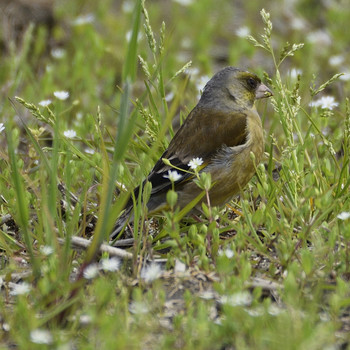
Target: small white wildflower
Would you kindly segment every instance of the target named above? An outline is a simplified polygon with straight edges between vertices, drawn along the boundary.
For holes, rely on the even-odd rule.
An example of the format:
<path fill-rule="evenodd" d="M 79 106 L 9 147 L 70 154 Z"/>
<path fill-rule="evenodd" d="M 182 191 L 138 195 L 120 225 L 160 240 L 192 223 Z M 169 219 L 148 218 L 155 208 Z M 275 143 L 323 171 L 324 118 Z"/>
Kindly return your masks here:
<path fill-rule="evenodd" d="M 134 8 L 134 4 L 133 1 L 124 1 L 122 5 L 122 11 L 126 13 L 128 13 L 132 12 Z"/>
<path fill-rule="evenodd" d="M 319 314 L 320 321 L 323 322 L 329 322 L 331 319 L 330 315 L 328 313 L 324 312 L 323 312 Z"/>
<path fill-rule="evenodd" d="M 152 282 L 152 281 L 157 279 L 161 276 L 162 272 L 162 270 L 159 264 L 153 263 L 151 263 L 151 264 L 142 268 L 141 273 L 141 278 L 147 282 Z"/>
<path fill-rule="evenodd" d="M 69 92 L 65 91 L 56 91 L 53 93 L 55 97 L 61 100 L 66 100 L 69 96 Z"/>
<path fill-rule="evenodd" d="M 143 314 L 148 313 L 150 309 L 149 309 L 148 305 L 143 302 L 140 302 L 134 301 L 130 303 L 129 307 L 129 311 L 134 314 Z"/>
<path fill-rule="evenodd" d="M 88 14 L 77 17 L 73 21 L 73 25 L 78 26 L 93 23 L 95 20 L 95 16 L 92 14 Z"/>
<path fill-rule="evenodd" d="M 0 133 L 5 130 L 5 127 L 3 123 L 0 123 Z"/>
<path fill-rule="evenodd" d="M 343 63 L 345 59 L 343 55 L 334 55 L 329 58 L 329 64 L 332 66 L 339 66 Z"/>
<path fill-rule="evenodd" d="M 305 20 L 299 17 L 293 16 L 292 16 L 290 24 L 292 29 L 297 30 L 301 30 L 305 29 L 306 25 Z"/>
<path fill-rule="evenodd" d="M 182 262 L 180 260 L 176 259 L 175 261 L 174 272 L 177 273 L 184 273 L 186 270 L 186 265 Z"/>
<path fill-rule="evenodd" d="M 276 305 L 275 304 L 271 304 L 268 309 L 268 313 L 273 316 L 276 316 L 283 312 L 283 309 L 282 309 Z"/>
<path fill-rule="evenodd" d="M 97 264 L 90 264 L 90 265 L 86 267 L 83 273 L 84 278 L 87 279 L 91 279 L 95 278 L 98 274 L 99 271 L 98 266 Z"/>
<path fill-rule="evenodd" d="M 199 73 L 199 69 L 195 67 L 188 67 L 185 71 L 186 74 L 192 76 L 198 76 Z"/>
<path fill-rule="evenodd" d="M 77 114 L 76 112 L 76 116 L 77 120 L 81 120 L 83 117 L 83 113 L 82 112 L 78 112 Z"/>
<path fill-rule="evenodd" d="M 185 51 L 181 51 L 176 54 L 176 60 L 180 63 L 188 63 L 188 62 L 191 58 L 191 56 Z"/>
<path fill-rule="evenodd" d="M 173 92 L 169 92 L 165 97 L 165 100 L 168 102 L 172 101 L 174 98 L 175 94 Z"/>
<path fill-rule="evenodd" d="M 320 105 L 322 109 L 325 109 L 332 110 L 333 108 L 338 106 L 338 102 L 335 102 L 335 98 L 332 96 L 323 96 L 325 97 L 321 97 L 320 101 Z"/>
<path fill-rule="evenodd" d="M 300 75 L 302 74 L 302 70 L 301 69 L 293 68 L 289 71 L 289 75 L 292 80 L 296 80 L 299 74 Z"/>
<path fill-rule="evenodd" d="M 54 251 L 54 249 L 50 246 L 44 245 L 46 246 L 40 246 L 40 252 L 45 255 L 47 256 L 51 255 Z"/>
<path fill-rule="evenodd" d="M 350 79 L 350 73 L 348 72 L 344 72 L 344 74 L 339 77 L 340 80 L 345 81 L 349 81 Z"/>
<path fill-rule="evenodd" d="M 75 131 L 70 129 L 71 130 L 67 130 L 63 132 L 64 136 L 70 139 L 74 139 L 76 137 L 76 133 Z"/>
<path fill-rule="evenodd" d="M 53 342 L 53 338 L 51 333 L 47 330 L 41 329 L 35 329 L 30 332 L 30 338 L 31 342 L 38 344 L 46 344 L 48 345 L 52 343 Z"/>
<path fill-rule="evenodd" d="M 10 291 L 10 295 L 14 296 L 18 295 L 22 295 L 30 293 L 31 287 L 28 283 L 24 282 L 21 283 L 20 283 L 12 285 L 12 290 Z"/>
<path fill-rule="evenodd" d="M 264 312 L 263 308 L 257 308 L 253 309 L 247 309 L 245 310 L 250 316 L 255 317 L 259 317 L 263 315 L 264 313 Z"/>
<path fill-rule="evenodd" d="M 85 151 L 85 153 L 92 154 L 96 153 L 95 152 L 94 150 L 90 148 L 86 148 Z"/>
<path fill-rule="evenodd" d="M 113 257 L 110 259 L 103 259 L 100 261 L 101 269 L 107 271 L 115 272 L 115 271 L 119 270 L 121 263 L 120 259 L 116 258 L 117 257 Z"/>
<path fill-rule="evenodd" d="M 249 35 L 250 35 L 250 30 L 247 26 L 243 26 L 239 28 L 235 32 L 238 37 L 245 38 Z"/>
<path fill-rule="evenodd" d="M 185 49 L 191 49 L 192 45 L 192 42 L 190 38 L 186 37 L 181 41 L 181 47 Z"/>
<path fill-rule="evenodd" d="M 61 48 L 54 48 L 56 49 L 52 49 L 51 52 L 52 57 L 56 59 L 60 59 L 64 57 L 65 55 L 65 50 Z"/>
<path fill-rule="evenodd" d="M 126 36 L 125 36 L 127 41 L 129 42 L 131 39 L 132 35 L 132 31 L 128 31 L 126 34 Z M 143 34 L 140 32 L 139 32 L 137 37 L 137 41 L 138 41 L 143 38 Z"/>
<path fill-rule="evenodd" d="M 350 212 L 342 212 L 336 216 L 338 217 L 337 218 L 341 220 L 346 220 L 350 218 Z"/>
<path fill-rule="evenodd" d="M 324 136 L 328 136 L 330 134 L 331 130 L 327 125 L 326 127 L 321 130 L 321 131 Z"/>
<path fill-rule="evenodd" d="M 318 47 L 322 47 L 329 46 L 332 42 L 332 40 L 328 33 L 322 30 L 318 30 L 310 33 L 307 35 L 306 39 L 311 43 L 318 46 Z"/>
<path fill-rule="evenodd" d="M 6 332 L 10 331 L 11 327 L 10 326 L 8 323 L 3 323 L 2 327 L 5 332 Z"/>
<path fill-rule="evenodd" d="M 38 103 L 40 106 L 45 107 L 49 106 L 52 102 L 50 99 L 46 99 L 48 100 L 43 100 Z"/>
<path fill-rule="evenodd" d="M 203 159 L 201 158 L 195 157 L 197 158 L 193 158 L 188 164 L 188 165 L 192 170 L 196 170 L 197 168 L 203 164 Z"/>
<path fill-rule="evenodd" d="M 210 300 L 215 298 L 216 296 L 215 292 L 214 292 L 211 290 L 206 290 L 202 292 L 199 295 L 199 297 L 206 300 Z"/>
<path fill-rule="evenodd" d="M 192 4 L 193 2 L 193 0 L 173 0 L 173 1 L 178 3 L 179 4 L 183 6 L 188 6 Z"/>
<path fill-rule="evenodd" d="M 229 259 L 233 258 L 234 254 L 233 250 L 232 250 L 228 248 L 226 248 L 224 252 L 224 253 L 228 259 Z"/>
<path fill-rule="evenodd" d="M 176 170 L 168 170 L 168 171 L 167 175 L 163 175 L 164 178 L 168 178 L 171 182 L 175 182 L 181 179 L 182 177 L 181 173 L 180 175 Z"/>
<path fill-rule="evenodd" d="M 335 98 L 332 96 L 324 96 L 319 99 L 315 101 L 310 102 L 309 105 L 311 107 L 320 107 L 323 109 L 325 109 L 332 110 L 333 108 L 338 106 L 338 102 L 335 102 Z"/>
<path fill-rule="evenodd" d="M 220 298 L 220 302 L 223 304 L 227 304 L 231 306 L 246 306 L 250 305 L 252 301 L 252 297 L 250 293 L 248 292 L 239 292 L 232 295 L 226 296 L 225 295 Z"/>
<path fill-rule="evenodd" d="M 86 325 L 91 323 L 92 319 L 92 317 L 91 316 L 87 314 L 84 314 L 79 317 L 79 321 L 81 325 Z"/>

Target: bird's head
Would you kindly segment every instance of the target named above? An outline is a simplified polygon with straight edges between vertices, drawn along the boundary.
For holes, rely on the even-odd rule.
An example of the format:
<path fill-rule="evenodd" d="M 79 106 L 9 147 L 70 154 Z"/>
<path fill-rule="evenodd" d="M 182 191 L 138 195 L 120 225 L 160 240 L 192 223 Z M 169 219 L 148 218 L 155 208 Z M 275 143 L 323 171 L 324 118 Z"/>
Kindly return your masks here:
<path fill-rule="evenodd" d="M 258 76 L 249 72 L 233 67 L 226 67 L 214 75 L 210 81 L 206 84 L 200 101 L 200 105 L 212 108 L 235 110 L 246 108 L 251 108 L 254 104 L 254 100 L 273 96 L 272 91 L 267 86 L 263 84 Z"/>

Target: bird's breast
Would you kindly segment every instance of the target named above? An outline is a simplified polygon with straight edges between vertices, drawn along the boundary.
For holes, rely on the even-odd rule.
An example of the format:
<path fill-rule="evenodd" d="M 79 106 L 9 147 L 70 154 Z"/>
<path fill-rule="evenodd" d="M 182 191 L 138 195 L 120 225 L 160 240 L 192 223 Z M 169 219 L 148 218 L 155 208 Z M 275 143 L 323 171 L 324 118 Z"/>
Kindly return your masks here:
<path fill-rule="evenodd" d="M 226 147 L 218 154 L 216 158 L 208 169 L 211 173 L 214 186 L 211 191 L 211 200 L 213 205 L 218 205 L 223 203 L 244 188 L 255 173 L 255 166 L 259 164 L 262 158 L 264 150 L 264 142 L 263 131 L 261 121 L 259 116 L 254 109 L 247 117 L 247 138 L 244 144 L 232 147 Z M 252 160 L 250 155 L 251 151 L 255 157 L 255 161 Z"/>

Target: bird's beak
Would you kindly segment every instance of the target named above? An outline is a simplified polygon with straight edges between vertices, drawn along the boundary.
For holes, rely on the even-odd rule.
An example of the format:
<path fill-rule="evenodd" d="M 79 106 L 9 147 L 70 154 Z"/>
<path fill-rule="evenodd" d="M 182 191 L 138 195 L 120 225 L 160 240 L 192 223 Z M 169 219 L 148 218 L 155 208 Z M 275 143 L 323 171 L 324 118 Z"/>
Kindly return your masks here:
<path fill-rule="evenodd" d="M 273 96 L 273 94 L 271 90 L 265 85 L 262 82 L 257 89 L 255 98 L 257 99 L 266 98 Z"/>

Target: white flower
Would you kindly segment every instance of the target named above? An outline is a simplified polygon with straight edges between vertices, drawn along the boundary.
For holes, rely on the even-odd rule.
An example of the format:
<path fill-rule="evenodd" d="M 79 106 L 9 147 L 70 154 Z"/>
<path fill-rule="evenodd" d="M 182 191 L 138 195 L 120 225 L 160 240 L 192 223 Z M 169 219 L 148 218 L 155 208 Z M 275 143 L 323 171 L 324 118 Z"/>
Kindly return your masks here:
<path fill-rule="evenodd" d="M 228 259 L 230 259 L 234 256 L 234 252 L 231 249 L 227 248 L 225 250 L 221 250 L 219 251 L 219 255 L 221 256 L 225 255 Z"/>
<path fill-rule="evenodd" d="M 271 304 L 268 309 L 268 313 L 273 316 L 277 316 L 278 315 L 284 311 L 283 309 L 274 304 Z"/>
<path fill-rule="evenodd" d="M 180 5 L 187 6 L 191 5 L 193 2 L 193 0 L 172 0 L 175 2 L 179 3 Z"/>
<path fill-rule="evenodd" d="M 61 48 L 54 48 L 56 49 L 52 49 L 51 52 L 52 57 L 56 59 L 60 59 L 64 57 L 65 53 L 65 50 Z"/>
<path fill-rule="evenodd" d="M 250 316 L 255 317 L 259 317 L 263 315 L 264 313 L 264 309 L 262 308 L 257 308 L 253 309 L 247 309 L 245 310 Z"/>
<path fill-rule="evenodd" d="M 12 285 L 12 290 L 10 291 L 10 295 L 14 296 L 18 295 L 22 295 L 30 293 L 31 287 L 28 283 L 24 282 L 21 283 L 15 284 Z"/>
<path fill-rule="evenodd" d="M 153 263 L 151 263 L 151 264 L 142 268 L 141 273 L 141 278 L 147 282 L 152 282 L 152 281 L 157 279 L 161 276 L 162 272 L 162 270 L 159 264 Z"/>
<path fill-rule="evenodd" d="M 92 154 L 96 153 L 94 152 L 96 151 L 90 148 L 86 148 L 85 151 L 85 153 Z"/>
<path fill-rule="evenodd" d="M 322 30 L 317 30 L 319 31 L 315 31 L 308 34 L 306 38 L 309 42 L 318 46 L 321 47 L 330 46 L 328 45 L 332 44 L 332 40 L 328 33 L 327 32 Z"/>
<path fill-rule="evenodd" d="M 30 333 L 30 339 L 33 343 L 40 344 L 50 344 L 53 342 L 53 338 L 51 333 L 47 330 L 41 329 L 35 329 L 37 330 L 32 330 Z"/>
<path fill-rule="evenodd" d="M 56 91 L 53 93 L 55 97 L 61 100 L 66 100 L 69 96 L 69 92 L 65 91 Z"/>
<path fill-rule="evenodd" d="M 238 37 L 245 38 L 249 35 L 250 35 L 250 30 L 247 26 L 243 26 L 241 27 L 236 30 L 236 34 Z"/>
<path fill-rule="evenodd" d="M 131 39 L 132 35 L 132 31 L 128 31 L 126 34 L 126 40 L 129 42 Z M 138 41 L 143 38 L 142 32 L 138 32 L 137 41 Z"/>
<path fill-rule="evenodd" d="M 3 123 L 0 123 L 0 133 L 5 130 L 5 127 Z"/>
<path fill-rule="evenodd" d="M 110 259 L 103 259 L 100 261 L 101 269 L 106 270 L 104 271 L 109 271 L 113 272 L 117 271 L 120 267 L 121 262 L 119 258 L 114 257 Z"/>
<path fill-rule="evenodd" d="M 340 80 L 345 81 L 349 81 L 350 79 L 350 72 L 344 72 L 344 74 L 339 77 Z"/>
<path fill-rule="evenodd" d="M 188 165 L 192 170 L 196 170 L 197 168 L 203 164 L 203 160 L 204 159 L 196 157 L 198 158 L 193 158 L 188 164 Z"/>
<path fill-rule="evenodd" d="M 88 14 L 77 17 L 74 21 L 73 19 L 73 25 L 78 26 L 86 24 L 93 23 L 95 20 L 95 16 L 92 14 Z"/>
<path fill-rule="evenodd" d="M 140 302 L 134 301 L 129 305 L 129 311 L 134 314 L 145 314 L 145 313 L 149 312 L 149 307 L 144 302 Z"/>
<path fill-rule="evenodd" d="M 54 250 L 51 246 L 44 245 L 46 246 L 40 246 L 40 252 L 45 255 L 47 256 L 52 254 Z"/>
<path fill-rule="evenodd" d="M 216 295 L 214 291 L 210 290 L 206 290 L 202 292 L 199 295 L 199 297 L 203 299 L 208 300 L 216 298 Z"/>
<path fill-rule="evenodd" d="M 86 267 L 83 273 L 84 278 L 87 279 L 92 279 L 96 277 L 98 275 L 99 269 L 97 264 L 90 264 L 90 265 Z"/>
<path fill-rule="evenodd" d="M 40 106 L 45 107 L 49 106 L 52 102 L 50 99 L 46 99 L 48 100 L 43 100 L 38 103 Z"/>
<path fill-rule="evenodd" d="M 289 72 L 290 77 L 292 80 L 296 80 L 299 74 L 300 75 L 302 74 L 302 70 L 300 69 L 292 68 Z"/>
<path fill-rule="evenodd" d="M 192 45 L 192 42 L 190 38 L 186 37 L 182 39 L 181 43 L 181 47 L 185 49 L 191 49 Z"/>
<path fill-rule="evenodd" d="M 75 131 L 70 129 L 71 130 L 67 130 L 63 132 L 64 136 L 70 139 L 74 139 L 76 137 L 76 133 Z"/>
<path fill-rule="evenodd" d="M 180 260 L 176 259 L 175 261 L 174 272 L 177 273 L 184 273 L 186 270 L 186 265 L 182 262 Z"/>
<path fill-rule="evenodd" d="M 163 175 L 164 178 L 168 178 L 171 182 L 175 182 L 181 179 L 182 177 L 183 176 L 176 171 L 177 170 L 171 171 L 173 170 L 168 170 L 168 171 L 167 175 Z"/>
<path fill-rule="evenodd" d="M 292 29 L 297 30 L 301 30 L 305 29 L 306 25 L 304 20 L 302 18 L 293 16 L 291 18 L 290 24 Z"/>
<path fill-rule="evenodd" d="M 320 107 L 323 109 L 325 109 L 332 110 L 333 108 L 338 106 L 338 102 L 335 102 L 335 100 L 333 96 L 324 96 L 319 99 L 315 101 L 310 102 L 309 105 L 311 107 Z"/>
<path fill-rule="evenodd" d="M 79 321 L 81 325 L 86 325 L 91 323 L 92 319 L 92 317 L 91 316 L 87 314 L 84 314 L 79 317 Z"/>
<path fill-rule="evenodd" d="M 9 324 L 7 323 L 3 323 L 2 326 L 3 330 L 6 332 L 10 331 L 11 328 Z"/>
<path fill-rule="evenodd" d="M 223 304 L 227 304 L 231 306 L 241 306 L 246 305 L 244 306 L 250 305 L 252 301 L 252 297 L 250 293 L 248 292 L 239 292 L 229 296 L 221 296 L 220 301 Z"/>
<path fill-rule="evenodd" d="M 124 1 L 122 5 L 122 11 L 126 13 L 128 13 L 132 12 L 134 8 L 134 4 L 133 1 L 127 1 L 129 0 L 125 1 Z"/>
<path fill-rule="evenodd" d="M 338 66 L 342 64 L 343 63 L 345 59 L 343 55 L 334 55 L 329 58 L 329 64 L 332 66 Z"/>
<path fill-rule="evenodd" d="M 341 220 L 348 220 L 346 219 L 350 218 L 350 212 L 341 212 L 341 213 L 337 215 L 337 218 Z"/>
<path fill-rule="evenodd" d="M 169 92 L 165 97 L 165 99 L 167 102 L 171 102 L 173 99 L 175 95 L 173 92 Z"/>
<path fill-rule="evenodd" d="M 188 67 L 185 71 L 186 74 L 192 76 L 198 76 L 199 73 L 199 69 L 195 67 Z"/>

